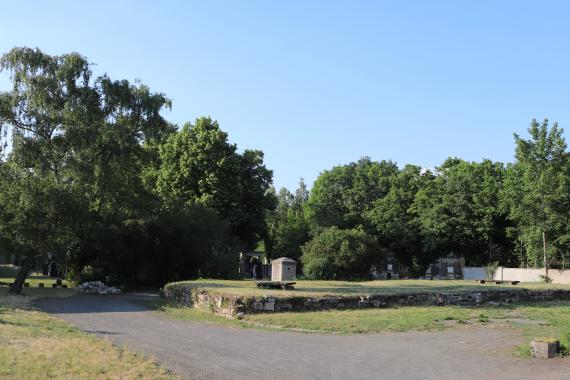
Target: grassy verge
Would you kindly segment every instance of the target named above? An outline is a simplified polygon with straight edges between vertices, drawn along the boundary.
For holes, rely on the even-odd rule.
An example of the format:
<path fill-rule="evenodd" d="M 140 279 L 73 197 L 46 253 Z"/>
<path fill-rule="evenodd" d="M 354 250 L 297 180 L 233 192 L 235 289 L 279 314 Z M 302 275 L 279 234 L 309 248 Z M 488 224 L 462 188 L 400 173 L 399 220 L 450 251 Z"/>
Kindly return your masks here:
<path fill-rule="evenodd" d="M 247 315 L 240 321 L 232 320 L 193 308 L 180 307 L 164 302 L 151 305 L 170 317 L 201 322 L 222 324 L 227 326 L 302 331 L 310 332 L 347 334 L 442 330 L 452 328 L 480 326 L 506 326 L 517 329 L 526 341 L 514 352 L 520 356 L 530 356 L 529 342 L 533 337 L 550 336 L 561 340 L 561 344 L 567 353 L 570 346 L 570 301 L 543 301 L 511 305 L 470 308 L 447 306 L 404 307 L 380 309 L 343 310 L 294 313 L 266 313 Z"/>
<path fill-rule="evenodd" d="M 32 309 L 31 302 L 34 298 L 45 296 L 66 296 L 73 293 L 68 289 L 25 289 L 22 296 L 10 296 L 5 288 L 0 290 L 0 379 L 7 379 L 172 379 L 177 378 L 153 362 L 123 349 L 115 347 L 108 342 L 83 333 L 64 322 Z"/>
<path fill-rule="evenodd" d="M 246 280 L 242 281 L 218 280 L 197 280 L 195 281 L 186 281 L 181 283 L 194 287 L 207 289 L 211 293 L 238 296 L 264 296 L 269 294 L 280 297 L 310 296 L 317 297 L 329 295 L 341 295 L 394 294 L 446 292 L 469 292 L 496 289 L 570 289 L 570 285 L 534 283 L 525 283 L 514 286 L 508 285 L 500 285 L 480 284 L 474 281 L 450 280 L 443 281 L 433 280 L 366 281 L 362 282 L 334 281 L 297 281 L 294 291 L 272 290 L 257 288 L 255 282 Z"/>

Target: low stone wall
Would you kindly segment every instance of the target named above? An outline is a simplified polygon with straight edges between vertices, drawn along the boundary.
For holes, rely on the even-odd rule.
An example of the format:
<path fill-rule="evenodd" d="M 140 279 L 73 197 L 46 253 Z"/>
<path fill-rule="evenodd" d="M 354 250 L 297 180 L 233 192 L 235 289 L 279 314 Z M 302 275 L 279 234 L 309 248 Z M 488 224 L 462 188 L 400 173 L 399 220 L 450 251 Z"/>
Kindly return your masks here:
<path fill-rule="evenodd" d="M 170 284 L 163 290 L 163 296 L 181 305 L 199 308 L 205 310 L 231 318 L 253 313 L 294 311 L 296 312 L 341 309 L 379 308 L 393 306 L 451 305 L 466 306 L 476 306 L 493 303 L 510 303 L 523 301 L 543 299 L 559 299 L 570 300 L 570 290 L 540 290 L 514 289 L 496 290 L 462 293 L 424 293 L 402 294 L 380 294 L 353 296 L 339 296 L 310 297 L 303 296 L 295 297 L 277 297 L 273 296 L 257 297 L 230 296 L 210 293 L 205 288 L 197 288 L 187 284 Z"/>

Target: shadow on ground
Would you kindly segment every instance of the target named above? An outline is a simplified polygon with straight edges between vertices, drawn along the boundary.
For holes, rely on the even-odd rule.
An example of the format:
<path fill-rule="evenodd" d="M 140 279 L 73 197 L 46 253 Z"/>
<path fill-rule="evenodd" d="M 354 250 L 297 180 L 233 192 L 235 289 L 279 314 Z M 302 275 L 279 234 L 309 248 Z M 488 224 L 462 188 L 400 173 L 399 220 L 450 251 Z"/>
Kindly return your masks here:
<path fill-rule="evenodd" d="M 160 299 L 159 295 L 155 294 L 144 294 L 130 293 L 119 295 L 75 295 L 70 297 L 60 298 L 45 298 L 35 301 L 35 306 L 46 313 L 69 314 L 113 313 L 138 312 L 150 309 L 143 304 L 147 301 L 156 301 Z"/>

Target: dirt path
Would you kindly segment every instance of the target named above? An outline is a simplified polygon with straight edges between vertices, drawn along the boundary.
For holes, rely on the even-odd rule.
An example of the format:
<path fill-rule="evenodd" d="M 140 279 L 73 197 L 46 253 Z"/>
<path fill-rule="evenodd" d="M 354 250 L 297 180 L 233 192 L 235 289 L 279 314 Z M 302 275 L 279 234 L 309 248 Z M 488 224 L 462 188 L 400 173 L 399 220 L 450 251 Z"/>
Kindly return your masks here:
<path fill-rule="evenodd" d="M 443 332 L 415 332 L 394 334 L 345 336 L 261 331 L 253 329 L 242 329 L 175 320 L 130 302 L 140 296 L 124 295 L 119 296 L 75 296 L 70 298 L 48 299 L 38 302 L 40 308 L 77 326 L 84 331 L 105 337 L 118 344 L 125 344 L 132 350 L 155 358 L 166 367 L 178 373 L 185 379 L 441 379 L 516 379 L 521 380 L 538 378 L 568 380 L 570 376 L 570 359 L 520 360 L 509 356 L 508 351 L 522 339 L 512 329 L 478 328 L 456 329 Z"/>

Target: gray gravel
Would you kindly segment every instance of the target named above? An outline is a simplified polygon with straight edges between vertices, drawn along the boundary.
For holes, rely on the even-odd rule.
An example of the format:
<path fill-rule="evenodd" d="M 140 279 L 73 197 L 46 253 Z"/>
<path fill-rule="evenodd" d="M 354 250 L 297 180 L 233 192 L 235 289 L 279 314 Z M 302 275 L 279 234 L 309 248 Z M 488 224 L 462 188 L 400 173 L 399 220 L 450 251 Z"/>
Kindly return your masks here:
<path fill-rule="evenodd" d="M 147 355 L 187 379 L 447 379 L 484 380 L 493 378 L 502 379 L 570 379 L 570 359 L 532 360 L 514 359 L 508 352 L 523 339 L 512 329 L 487 327 L 454 329 L 442 332 L 418 332 L 345 336 L 263 331 L 212 325 L 172 319 L 132 302 L 136 299 L 152 298 L 154 296 L 126 294 L 118 296 L 93 296 L 81 295 L 68 298 L 46 299 L 37 302 L 41 309 L 67 321 L 84 331 L 104 337 L 117 344 L 126 346 L 133 351 Z"/>

